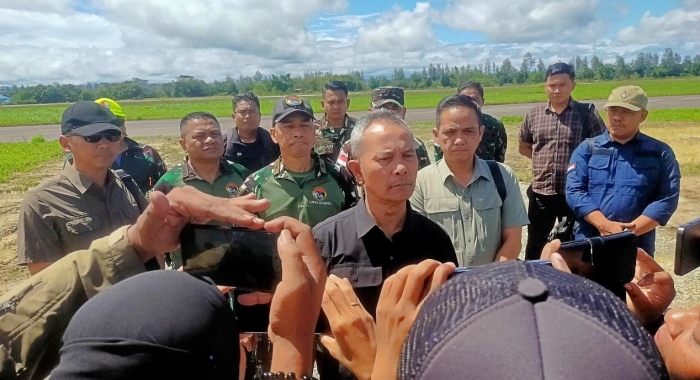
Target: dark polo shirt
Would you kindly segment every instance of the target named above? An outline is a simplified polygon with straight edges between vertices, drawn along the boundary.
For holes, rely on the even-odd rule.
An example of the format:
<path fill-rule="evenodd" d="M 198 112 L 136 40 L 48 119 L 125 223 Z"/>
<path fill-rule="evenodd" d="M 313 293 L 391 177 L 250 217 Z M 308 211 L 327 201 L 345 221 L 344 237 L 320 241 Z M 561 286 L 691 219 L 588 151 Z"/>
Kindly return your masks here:
<path fill-rule="evenodd" d="M 375 318 L 378 300 L 384 280 L 407 265 L 416 264 L 426 259 L 434 259 L 440 262 L 452 262 L 457 264 L 457 259 L 452 242 L 446 232 L 436 223 L 412 210 L 410 204 L 406 201 L 407 213 L 402 230 L 388 238 L 375 222 L 362 199 L 357 205 L 318 224 L 313 230 L 316 241 L 329 273 L 349 280 L 358 298 L 369 313 Z M 320 378 L 348 380 L 357 378 L 347 369 L 343 367 L 324 349 L 317 356 Z M 323 316 L 321 323 L 327 329 L 327 322 Z"/>
<path fill-rule="evenodd" d="M 416 264 L 426 259 L 434 259 L 441 262 L 452 262 L 457 264 L 457 259 L 452 242 L 446 232 L 436 223 L 412 210 L 407 201 L 407 213 L 402 230 L 388 238 L 377 225 L 365 206 L 364 199 L 358 205 L 326 220 L 314 228 L 314 236 L 329 273 L 349 280 L 353 286 L 358 297 L 369 313 L 374 316 L 382 285 L 384 280 L 407 265 Z"/>
<path fill-rule="evenodd" d="M 256 141 L 253 143 L 245 143 L 241 141 L 236 127 L 233 127 L 225 136 L 224 142 L 225 150 L 223 157 L 228 160 L 241 165 L 253 173 L 268 165 L 277 159 L 280 155 L 279 146 L 272 141 L 270 134 L 267 130 L 258 127 Z"/>

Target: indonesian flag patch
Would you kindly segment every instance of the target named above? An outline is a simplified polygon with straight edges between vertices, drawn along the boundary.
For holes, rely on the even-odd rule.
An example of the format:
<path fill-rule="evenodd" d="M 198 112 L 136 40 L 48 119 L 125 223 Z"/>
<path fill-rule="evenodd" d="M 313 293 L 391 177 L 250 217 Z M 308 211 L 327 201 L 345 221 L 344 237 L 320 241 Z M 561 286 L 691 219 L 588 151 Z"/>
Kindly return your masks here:
<path fill-rule="evenodd" d="M 348 154 L 345 150 L 344 148 L 340 153 L 337 160 L 337 164 L 341 166 L 342 167 L 346 167 L 349 159 Z"/>
<path fill-rule="evenodd" d="M 574 163 L 572 163 L 568 165 L 567 169 L 567 173 L 571 172 L 571 171 L 575 170 L 576 166 L 576 164 Z"/>

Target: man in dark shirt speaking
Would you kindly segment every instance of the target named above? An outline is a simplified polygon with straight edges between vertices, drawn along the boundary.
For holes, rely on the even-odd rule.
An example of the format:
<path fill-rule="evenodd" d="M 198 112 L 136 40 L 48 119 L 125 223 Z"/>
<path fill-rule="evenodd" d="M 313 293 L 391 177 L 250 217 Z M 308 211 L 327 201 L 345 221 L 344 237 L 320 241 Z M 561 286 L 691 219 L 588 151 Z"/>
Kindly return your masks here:
<path fill-rule="evenodd" d="M 426 259 L 457 263 L 457 258 L 449 236 L 438 224 L 412 210 L 408 201 L 414 190 L 419 165 L 412 133 L 400 116 L 388 110 L 377 110 L 369 113 L 358 120 L 352 132 L 349 143 L 353 159 L 348 162 L 347 167 L 355 175 L 358 185 L 364 187 L 364 197 L 356 206 L 338 214 L 317 225 L 314 229 L 314 235 L 330 274 L 349 280 L 362 304 L 374 318 L 383 280 L 407 265 L 416 264 Z M 323 354 L 318 366 L 322 378 L 354 378 L 346 369 L 338 369 L 338 363 L 328 356 Z"/>
<path fill-rule="evenodd" d="M 359 185 L 364 187 L 365 195 L 358 205 L 320 223 L 314 230 L 315 237 L 330 273 L 342 278 L 347 278 L 353 285 L 363 305 L 373 316 L 383 280 L 406 265 L 418 263 L 429 258 L 444 262 L 457 262 L 455 251 L 448 236 L 441 227 L 411 209 L 408 201 L 415 187 L 418 165 L 412 133 L 401 117 L 390 111 L 380 110 L 371 112 L 358 120 L 349 142 L 353 156 L 347 167 L 351 170 Z"/>

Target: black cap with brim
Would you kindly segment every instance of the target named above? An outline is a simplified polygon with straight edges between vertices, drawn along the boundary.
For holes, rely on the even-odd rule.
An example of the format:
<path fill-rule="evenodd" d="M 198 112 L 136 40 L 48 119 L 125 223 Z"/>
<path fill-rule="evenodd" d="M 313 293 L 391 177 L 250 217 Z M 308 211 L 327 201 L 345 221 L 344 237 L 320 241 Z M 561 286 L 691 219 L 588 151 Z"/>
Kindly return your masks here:
<path fill-rule="evenodd" d="M 73 135 L 78 136 L 90 136 L 108 130 L 122 131 L 119 118 L 112 113 L 109 109 L 93 102 L 86 101 L 76 103 L 67 109 L 63 114 L 61 124 L 61 134 L 67 136 Z"/>
<path fill-rule="evenodd" d="M 286 110 L 280 114 L 276 116 L 273 122 L 276 123 L 281 121 L 286 117 L 294 113 L 298 113 L 309 117 L 314 120 L 314 115 L 305 110 L 291 108 Z"/>
<path fill-rule="evenodd" d="M 311 118 L 311 119 L 315 119 L 315 118 L 311 104 L 307 100 L 295 95 L 291 95 L 277 100 L 273 109 L 273 124 L 279 122 L 286 117 L 293 113 L 298 112 Z"/>

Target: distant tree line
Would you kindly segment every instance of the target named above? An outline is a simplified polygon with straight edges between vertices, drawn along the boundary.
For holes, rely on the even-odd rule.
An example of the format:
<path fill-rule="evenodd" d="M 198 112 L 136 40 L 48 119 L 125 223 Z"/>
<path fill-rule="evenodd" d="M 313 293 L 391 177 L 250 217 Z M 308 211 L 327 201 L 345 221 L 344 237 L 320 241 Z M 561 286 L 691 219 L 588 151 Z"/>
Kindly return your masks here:
<path fill-rule="evenodd" d="M 407 74 L 403 68 L 395 68 L 391 78 L 384 75 L 366 77 L 362 71 L 354 71 L 344 75 L 336 75 L 331 72 L 309 72 L 294 77 L 289 73 L 281 75 L 264 75 L 258 71 L 252 76 L 227 77 L 222 81 L 208 83 L 201 79 L 183 75 L 168 83 L 153 83 L 137 78 L 119 83 L 88 83 L 84 85 L 60 84 L 29 86 L 15 86 L 0 88 L 0 92 L 10 97 L 13 104 L 26 104 L 72 102 L 106 97 L 118 100 L 148 98 L 226 96 L 242 92 L 252 92 L 259 95 L 273 95 L 291 93 L 321 93 L 324 84 L 329 80 L 338 79 L 346 82 L 350 91 L 365 91 L 377 87 L 391 85 L 411 89 L 423 89 L 455 87 L 467 80 L 478 81 L 487 86 L 543 83 L 547 67 L 541 58 L 537 59 L 529 52 L 524 55 L 520 68 L 516 68 L 508 58 L 498 65 L 494 61 L 476 65 L 451 66 L 447 64 L 431 64 L 427 67 Z M 594 54 L 590 60 L 586 57 L 574 56 L 569 63 L 575 66 L 578 81 L 603 81 L 634 78 L 656 78 L 690 76 L 700 76 L 700 55 L 682 57 L 667 47 L 662 53 L 639 53 L 633 61 L 627 62 L 619 55 L 613 63 L 604 63 Z"/>

